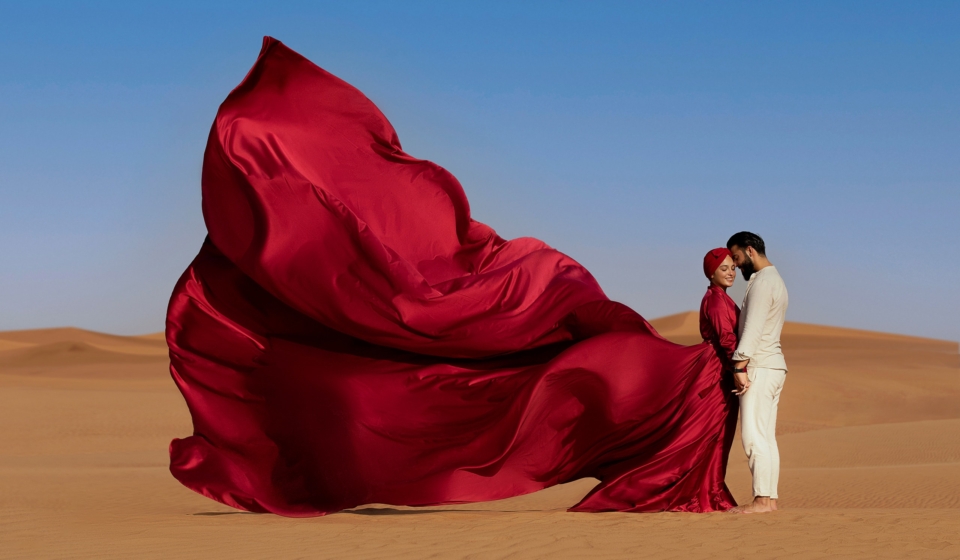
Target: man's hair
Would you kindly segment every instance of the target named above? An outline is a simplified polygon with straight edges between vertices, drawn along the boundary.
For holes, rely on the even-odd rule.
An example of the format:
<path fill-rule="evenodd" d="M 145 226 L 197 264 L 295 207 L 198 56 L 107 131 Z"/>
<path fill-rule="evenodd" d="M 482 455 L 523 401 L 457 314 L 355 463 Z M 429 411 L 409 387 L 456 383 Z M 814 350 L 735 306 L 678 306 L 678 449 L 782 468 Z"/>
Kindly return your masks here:
<path fill-rule="evenodd" d="M 748 247 L 752 247 L 760 256 L 765 256 L 765 244 L 761 237 L 753 233 L 745 231 L 742 231 L 731 236 L 726 244 L 727 248 L 732 250 L 733 246 L 737 246 L 744 250 Z"/>

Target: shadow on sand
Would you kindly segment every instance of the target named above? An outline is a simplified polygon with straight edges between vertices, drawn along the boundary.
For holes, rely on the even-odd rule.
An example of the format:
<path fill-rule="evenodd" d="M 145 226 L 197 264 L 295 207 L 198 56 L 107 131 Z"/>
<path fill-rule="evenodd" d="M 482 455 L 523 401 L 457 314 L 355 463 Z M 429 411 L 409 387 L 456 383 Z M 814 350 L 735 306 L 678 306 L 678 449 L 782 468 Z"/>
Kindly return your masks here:
<path fill-rule="evenodd" d="M 460 509 L 399 509 L 388 507 L 380 508 L 368 508 L 343 510 L 332 514 L 346 514 L 370 516 L 413 515 L 440 513 L 450 514 L 453 513 L 542 513 L 548 510 L 540 510 L 534 509 L 522 510 Z M 221 511 L 215 512 L 211 511 L 209 512 L 199 512 L 190 514 L 194 516 L 215 516 L 238 515 L 265 515 L 257 512 L 237 511 Z"/>
<path fill-rule="evenodd" d="M 528 509 L 521 510 L 515 509 L 498 510 L 488 509 L 400 509 L 385 507 L 383 508 L 368 508 L 345 510 L 337 513 L 346 514 L 374 516 L 389 515 L 411 515 L 441 513 L 447 514 L 462 513 L 542 513 L 548 510 Z"/>

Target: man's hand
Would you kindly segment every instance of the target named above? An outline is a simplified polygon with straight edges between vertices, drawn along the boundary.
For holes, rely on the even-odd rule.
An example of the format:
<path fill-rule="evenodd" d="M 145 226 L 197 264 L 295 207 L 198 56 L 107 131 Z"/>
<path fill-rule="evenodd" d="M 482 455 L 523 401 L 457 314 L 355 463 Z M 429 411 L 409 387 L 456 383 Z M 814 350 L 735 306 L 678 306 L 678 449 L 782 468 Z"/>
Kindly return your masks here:
<path fill-rule="evenodd" d="M 734 380 L 736 388 L 733 392 L 736 396 L 741 396 L 750 388 L 750 382 L 746 372 L 734 372 Z M 744 369 L 748 363 L 748 361 L 734 363 L 736 369 Z"/>
<path fill-rule="evenodd" d="M 736 396 L 741 396 L 747 391 L 750 386 L 750 382 L 748 378 L 746 373 L 742 372 L 734 373 L 734 380 L 736 388 L 733 392 Z"/>

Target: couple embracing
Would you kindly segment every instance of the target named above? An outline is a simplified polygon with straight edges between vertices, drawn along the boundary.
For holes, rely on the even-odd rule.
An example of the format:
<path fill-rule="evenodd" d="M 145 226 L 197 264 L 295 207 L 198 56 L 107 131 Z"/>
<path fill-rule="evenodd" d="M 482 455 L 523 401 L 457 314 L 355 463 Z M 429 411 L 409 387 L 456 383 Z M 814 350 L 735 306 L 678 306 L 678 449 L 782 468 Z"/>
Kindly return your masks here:
<path fill-rule="evenodd" d="M 712 344 L 725 368 L 725 374 L 732 376 L 734 385 L 733 394 L 739 397 L 741 436 L 753 481 L 753 501 L 730 510 L 739 513 L 759 513 L 777 510 L 779 469 L 779 453 L 775 435 L 779 399 L 786 378 L 787 368 L 781 348 L 780 337 L 788 304 L 788 292 L 777 270 L 766 257 L 764 241 L 758 235 L 748 232 L 739 232 L 728 240 L 726 247 L 709 251 L 704 257 L 703 271 L 711 283 L 702 301 L 700 311 L 700 330 L 704 340 Z M 748 284 L 741 311 L 725 291 L 735 283 L 736 267 L 740 269 Z M 736 415 L 737 407 L 732 403 L 729 414 Z"/>

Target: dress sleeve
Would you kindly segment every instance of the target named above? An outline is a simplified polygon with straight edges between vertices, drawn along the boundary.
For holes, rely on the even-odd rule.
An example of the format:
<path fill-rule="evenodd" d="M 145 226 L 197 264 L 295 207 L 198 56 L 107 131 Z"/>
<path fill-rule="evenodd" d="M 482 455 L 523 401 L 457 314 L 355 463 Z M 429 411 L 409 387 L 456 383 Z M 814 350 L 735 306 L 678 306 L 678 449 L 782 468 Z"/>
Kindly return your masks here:
<path fill-rule="evenodd" d="M 711 298 L 706 307 L 706 316 L 710 323 L 717 338 L 714 344 L 718 344 L 724 353 L 724 358 L 731 358 L 737 348 L 736 321 L 736 317 L 735 313 L 731 313 L 728 308 L 715 298 Z"/>

